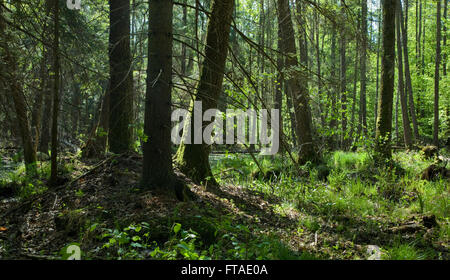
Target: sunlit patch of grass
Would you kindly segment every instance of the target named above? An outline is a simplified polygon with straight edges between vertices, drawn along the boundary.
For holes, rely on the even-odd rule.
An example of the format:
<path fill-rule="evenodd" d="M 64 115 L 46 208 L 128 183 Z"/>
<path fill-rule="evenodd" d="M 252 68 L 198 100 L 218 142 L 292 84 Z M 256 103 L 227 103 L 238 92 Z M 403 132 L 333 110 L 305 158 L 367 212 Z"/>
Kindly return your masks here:
<path fill-rule="evenodd" d="M 339 170 L 354 170 L 352 169 L 360 170 L 365 168 L 369 166 L 371 162 L 371 159 L 368 153 L 364 152 L 358 152 L 360 153 L 353 152 L 349 152 L 337 151 L 333 153 L 328 162 L 329 165 Z"/>
<path fill-rule="evenodd" d="M 418 174 L 424 170 L 426 168 L 433 163 L 434 159 L 426 159 L 418 152 L 413 152 L 399 151 L 401 152 L 394 153 L 393 156 L 394 161 L 397 162 L 406 170 L 407 174 L 413 175 L 413 176 Z"/>
<path fill-rule="evenodd" d="M 421 260 L 428 259 L 431 257 L 429 252 L 423 251 L 416 248 L 413 243 L 405 243 L 401 244 L 397 244 L 387 250 L 386 254 L 383 254 L 383 259 L 392 260 Z"/>
<path fill-rule="evenodd" d="M 269 158 L 259 158 L 263 170 L 283 170 L 277 181 L 267 181 L 256 178 L 244 178 L 238 175 L 228 181 L 233 184 L 239 184 L 249 189 L 279 197 L 284 202 L 274 207 L 276 213 L 282 215 L 292 206 L 303 215 L 315 217 L 301 220 L 299 226 L 310 231 L 316 231 L 323 225 L 318 221 L 346 217 L 346 219 L 372 221 L 375 217 L 378 224 L 368 231 L 375 232 L 379 231 L 379 225 L 390 226 L 390 223 L 403 223 L 416 214 L 435 215 L 439 223 L 439 227 L 436 232 L 434 241 L 447 241 L 450 232 L 448 219 L 450 212 L 448 182 L 444 180 L 433 182 L 419 180 L 420 172 L 432 162 L 424 159 L 418 152 L 404 152 L 394 153 L 394 159 L 400 170 L 396 171 L 388 168 L 384 169 L 375 167 L 369 153 L 355 153 L 338 151 L 325 156 L 327 167 L 331 171 L 325 179 L 319 179 L 317 170 L 318 166 L 309 164 L 302 166 L 295 166 L 288 160 L 283 161 L 281 157 Z M 388 259 L 423 259 L 437 257 L 425 249 L 429 245 L 404 244 L 400 242 L 388 249 Z M 233 159 L 233 164 L 241 163 L 239 168 L 248 170 L 250 173 L 259 170 L 257 166 L 249 156 L 243 160 Z M 345 222 L 338 225 L 344 229 L 350 225 Z M 301 170 L 300 174 L 295 172 Z"/>

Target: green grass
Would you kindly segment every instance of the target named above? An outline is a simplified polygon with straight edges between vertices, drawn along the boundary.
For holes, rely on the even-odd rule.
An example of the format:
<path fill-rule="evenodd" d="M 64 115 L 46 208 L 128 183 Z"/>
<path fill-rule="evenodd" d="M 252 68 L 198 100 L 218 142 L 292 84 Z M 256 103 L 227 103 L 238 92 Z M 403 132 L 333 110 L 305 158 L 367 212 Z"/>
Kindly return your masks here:
<path fill-rule="evenodd" d="M 351 228 L 356 225 L 357 221 L 364 221 L 367 230 L 380 231 L 380 226 L 388 227 L 393 223 L 400 224 L 407 221 L 416 214 L 435 215 L 439 224 L 434 241 L 448 242 L 450 235 L 449 219 L 450 209 L 449 205 L 450 197 L 448 180 L 442 180 L 434 182 L 420 180 L 420 173 L 433 162 L 425 159 L 419 152 L 404 152 L 394 153 L 393 157 L 401 173 L 386 169 L 375 168 L 370 154 L 365 152 L 346 152 L 338 151 L 324 156 L 326 166 L 330 169 L 330 173 L 325 180 L 318 180 L 318 166 L 307 165 L 303 166 L 294 166 L 288 159 L 284 159 L 279 156 L 258 158 L 263 169 L 268 170 L 280 169 L 284 171 L 277 182 L 247 177 L 258 168 L 250 157 L 245 155 L 230 155 L 225 158 L 217 160 L 212 169 L 217 172 L 231 166 L 239 168 L 246 176 L 242 176 L 236 173 L 231 176 L 218 176 L 220 181 L 243 186 L 249 189 L 258 191 L 264 194 L 270 194 L 281 198 L 282 204 L 276 207 L 278 213 L 282 213 L 286 205 L 292 205 L 301 212 L 311 217 L 300 221 L 299 226 L 313 233 L 321 228 L 320 222 L 313 216 L 322 217 L 323 221 L 343 218 L 351 220 L 343 223 L 337 223 L 338 230 L 350 235 Z M 430 258 L 430 252 L 418 249 L 406 240 L 400 240 L 395 246 L 391 245 L 388 250 L 390 259 L 413 259 Z M 299 170 L 303 171 L 299 176 Z"/>

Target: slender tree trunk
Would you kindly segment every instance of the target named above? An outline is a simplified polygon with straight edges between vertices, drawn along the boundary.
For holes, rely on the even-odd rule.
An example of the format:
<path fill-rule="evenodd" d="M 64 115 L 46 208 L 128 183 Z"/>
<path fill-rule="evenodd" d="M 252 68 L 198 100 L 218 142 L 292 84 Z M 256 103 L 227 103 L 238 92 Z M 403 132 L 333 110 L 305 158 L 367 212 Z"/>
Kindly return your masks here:
<path fill-rule="evenodd" d="M 108 139 L 107 135 L 109 130 L 109 90 L 109 81 L 100 81 L 103 93 L 98 105 L 98 117 L 94 121 L 87 141 L 85 146 L 82 150 L 82 156 L 85 158 L 91 158 L 104 156 L 106 151 Z"/>
<path fill-rule="evenodd" d="M 281 54 L 278 54 L 277 59 L 277 81 L 275 85 L 275 99 L 274 108 L 279 110 L 279 114 L 278 118 L 280 122 L 279 128 L 280 136 L 284 135 L 283 132 L 283 120 L 282 113 L 283 95 L 283 91 L 285 82 L 284 80 L 284 76 L 282 72 L 283 66 L 283 58 Z M 284 53 L 284 48 L 282 45 L 283 42 L 281 30 L 279 28 L 278 31 L 278 36 L 277 40 L 278 48 L 279 53 Z M 295 139 L 295 135 L 292 135 L 292 139 Z M 288 110 L 290 113 L 290 109 L 288 106 Z"/>
<path fill-rule="evenodd" d="M 421 60 L 421 55 L 422 51 L 421 46 L 422 28 L 422 0 L 419 0 L 419 9 L 418 30 L 417 45 L 418 49 L 417 66 L 418 74 L 421 73 L 421 66 L 422 66 L 420 62 Z"/>
<path fill-rule="evenodd" d="M 42 120 L 42 125 L 40 139 L 39 143 L 39 147 L 38 149 L 39 151 L 48 155 L 49 153 L 50 134 L 51 114 L 44 114 Z M 52 93 L 50 86 L 50 79 L 48 79 L 48 86 L 46 86 L 46 90 L 44 93 L 44 112 L 51 112 L 52 108 L 52 97 L 51 93 Z"/>
<path fill-rule="evenodd" d="M 337 94 L 336 83 L 332 82 L 331 96 L 331 116 L 330 123 L 331 133 L 329 142 L 330 148 L 334 149 L 336 145 L 335 137 L 337 128 L 337 119 L 338 115 L 337 102 Z M 336 54 L 336 28 L 333 23 L 331 43 L 331 64 L 332 62 L 330 73 L 330 77 L 333 81 L 336 77 L 336 67 L 337 63 Z"/>
<path fill-rule="evenodd" d="M 400 24 L 401 26 L 401 16 L 400 18 L 401 9 L 400 0 L 397 4 L 396 18 L 397 50 L 398 72 L 398 95 L 400 99 L 401 105 L 402 118 L 404 139 L 405 146 L 409 149 L 412 148 L 411 130 L 410 123 L 408 115 L 407 101 L 405 93 L 404 79 L 403 70 L 402 47 L 401 29 Z"/>
<path fill-rule="evenodd" d="M 399 103 L 400 99 L 399 98 L 399 94 L 396 94 L 395 114 L 395 138 L 397 145 L 400 145 L 399 126 Z"/>
<path fill-rule="evenodd" d="M 422 30 L 423 28 L 422 35 L 422 45 L 421 56 L 422 54 L 421 60 L 421 64 L 422 76 L 426 75 L 425 74 L 425 55 L 426 29 L 426 12 L 427 2 L 428 1 L 424 0 L 424 5 L 422 18 L 423 18 Z M 418 103 L 420 104 L 419 101 Z"/>
<path fill-rule="evenodd" d="M 318 99 L 318 104 L 319 114 L 321 122 L 321 126 L 325 128 L 325 115 L 323 111 L 323 102 L 322 100 L 324 99 L 322 95 L 322 80 L 321 65 L 320 44 L 320 27 L 319 16 L 317 10 L 315 10 L 314 13 L 315 25 L 316 29 L 315 36 L 316 34 L 315 40 L 316 49 L 317 77 L 317 87 L 318 91 L 317 93 L 319 98 Z M 320 0 L 315 0 L 316 5 L 320 5 Z"/>
<path fill-rule="evenodd" d="M 436 28 L 436 54 L 435 61 L 434 94 L 434 115 L 433 136 L 433 144 L 439 148 L 439 86 L 440 74 L 441 52 L 441 0 L 437 0 L 437 5 Z"/>
<path fill-rule="evenodd" d="M 79 82 L 74 84 L 74 89 L 72 97 L 71 115 L 72 135 L 73 139 L 76 139 L 78 135 L 79 129 L 80 110 L 81 96 L 81 91 Z"/>
<path fill-rule="evenodd" d="M 444 21 L 442 22 L 446 23 L 446 24 L 443 25 L 443 47 L 446 48 L 447 44 L 447 38 L 446 34 L 447 32 L 447 18 L 448 0 L 444 0 L 444 9 L 443 13 Z M 442 59 L 443 69 L 443 76 L 445 77 L 447 74 L 447 53 L 446 51 L 443 55 Z"/>
<path fill-rule="evenodd" d="M 51 140 L 51 172 L 50 183 L 54 188 L 57 184 L 58 174 L 57 175 L 58 169 L 57 163 L 58 151 L 58 126 L 59 104 L 60 82 L 60 72 L 59 49 L 59 0 L 54 0 L 53 13 L 54 26 L 53 45 L 52 44 L 53 52 L 53 84 L 53 88 L 52 117 Z"/>
<path fill-rule="evenodd" d="M 201 75 L 197 90 L 195 94 L 195 101 L 202 101 L 202 113 L 209 109 L 216 108 L 218 100 L 222 92 L 222 86 L 228 49 L 232 17 L 234 4 L 234 0 L 214 0 L 212 3 L 212 12 L 208 23 L 207 34 L 207 41 L 205 55 L 201 69 Z M 182 143 L 179 147 L 177 153 L 177 163 L 182 171 L 191 178 L 194 182 L 198 183 L 202 182 L 215 185 L 216 182 L 212 174 L 209 162 L 210 147 L 206 143 L 196 144 L 192 141 L 193 144 L 188 144 Z M 191 132 L 191 136 L 194 137 L 194 116 L 190 115 Z"/>
<path fill-rule="evenodd" d="M 362 125 L 362 129 L 363 135 L 367 135 L 367 113 L 366 90 L 366 73 L 367 69 L 366 65 L 367 59 L 367 35 L 368 31 L 367 24 L 367 0 L 362 0 L 362 14 L 361 12 L 362 30 L 361 54 L 360 63 L 361 67 L 360 86 L 360 114 L 361 112 L 360 121 L 360 125 Z"/>
<path fill-rule="evenodd" d="M 301 165 L 309 161 L 317 161 L 317 156 L 314 143 L 312 138 L 312 134 L 311 123 L 312 125 L 309 103 L 309 98 L 304 80 L 298 75 L 290 75 L 286 82 L 291 93 L 293 103 L 296 122 L 296 131 L 298 138 L 298 143 L 300 147 L 299 162 Z M 277 6 L 278 24 L 282 35 L 284 48 L 286 52 L 285 67 L 289 68 L 298 66 L 298 62 L 296 54 L 296 50 L 293 25 L 292 21 L 290 8 L 288 0 L 277 0 Z M 302 61 L 305 55 L 304 50 L 300 49 L 300 55 Z"/>
<path fill-rule="evenodd" d="M 347 129 L 347 93 L 346 82 L 347 84 L 346 75 L 347 71 L 346 56 L 346 47 L 347 49 L 346 41 L 346 37 L 345 30 L 341 30 L 340 47 L 340 83 L 341 105 L 342 114 L 341 117 L 342 134 L 341 139 L 341 148 L 346 150 L 347 143 L 347 139 L 346 135 Z"/>
<path fill-rule="evenodd" d="M 181 49 L 181 73 L 182 75 L 186 75 L 187 71 L 186 70 L 186 66 L 187 50 L 186 45 L 183 43 L 182 42 Z M 187 8 L 187 0 L 183 0 L 183 3 L 184 5 L 182 9 L 183 9 L 182 21 L 183 21 L 183 27 L 187 29 L 184 29 L 187 31 L 188 26 L 187 13 L 188 13 Z"/>
<path fill-rule="evenodd" d="M 375 105 L 375 122 L 374 122 L 376 127 L 376 125 L 377 120 L 378 116 L 378 107 L 379 89 L 379 80 L 380 52 L 381 36 L 382 32 L 381 31 L 382 25 L 381 18 L 382 20 L 381 14 L 382 16 L 381 8 L 378 19 L 379 24 L 378 28 L 377 49 L 377 57 L 376 76 L 376 84 Z M 381 6 L 382 2 L 380 0 L 380 8 Z"/>
<path fill-rule="evenodd" d="M 416 0 L 415 7 L 415 40 L 416 38 L 415 45 L 415 55 L 416 67 L 419 56 L 419 42 L 418 38 L 419 28 L 419 0 Z"/>
<path fill-rule="evenodd" d="M 400 17 L 400 25 L 403 48 L 405 68 L 406 96 L 409 101 L 408 106 L 409 104 L 409 111 L 411 115 L 411 118 L 413 125 L 414 136 L 418 141 L 419 137 L 419 133 L 418 126 L 415 109 L 412 84 L 410 69 L 409 58 L 407 32 L 407 18 L 403 19 L 403 13 L 402 8 L 401 1 L 399 0 L 397 4 L 400 8 L 399 7 Z M 405 5 L 406 9 L 407 11 L 407 5 Z"/>
<path fill-rule="evenodd" d="M 110 10 L 110 28 L 109 49 L 110 71 L 110 102 L 109 133 L 108 137 L 110 150 L 115 153 L 123 153 L 132 150 L 132 126 L 131 128 L 133 113 L 133 83 L 132 60 L 130 46 L 130 0 L 109 0 Z"/>
<path fill-rule="evenodd" d="M 18 129 L 22 142 L 26 171 L 28 175 L 36 175 L 36 152 L 33 145 L 32 134 L 26 108 L 26 102 L 19 76 L 15 51 L 14 49 L 10 49 L 10 44 L 14 43 L 14 39 L 7 28 L 5 18 L 3 4 L 4 6 L 3 0 L 0 0 L 0 53 L 2 61 L 0 76 L 3 83 L 8 86 L 10 94 L 12 98 L 17 118 Z"/>
<path fill-rule="evenodd" d="M 391 159 L 391 148 L 392 114 L 392 110 L 394 86 L 395 58 L 395 14 L 396 0 L 383 0 L 383 22 L 382 35 L 383 39 L 382 48 L 381 75 L 381 90 L 379 99 L 378 116 L 376 127 L 376 144 L 375 148 L 376 154 L 375 159 L 378 164 L 382 164 Z"/>

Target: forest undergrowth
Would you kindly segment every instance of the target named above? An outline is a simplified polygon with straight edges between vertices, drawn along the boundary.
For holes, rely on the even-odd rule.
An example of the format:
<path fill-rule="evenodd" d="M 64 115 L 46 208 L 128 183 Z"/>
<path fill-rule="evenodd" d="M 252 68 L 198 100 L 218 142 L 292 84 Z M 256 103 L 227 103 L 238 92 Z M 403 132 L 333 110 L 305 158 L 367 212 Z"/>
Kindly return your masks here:
<path fill-rule="evenodd" d="M 111 155 L 101 160 L 84 161 L 78 155 L 68 154 L 61 158 L 61 186 L 48 189 L 49 161 L 39 161 L 40 173 L 34 178 L 25 177 L 25 168 L 16 154 L 3 153 L 0 170 L 0 259 L 59 259 L 67 257 L 64 249 L 73 244 L 80 246 L 83 259 L 352 259 L 449 259 L 449 179 L 440 177 L 421 180 L 422 172 L 437 160 L 415 151 L 399 151 L 394 154 L 395 169 L 385 170 L 375 167 L 370 152 L 337 152 L 326 154 L 321 164 L 296 165 L 286 156 L 257 157 L 257 164 L 250 155 L 230 153 L 212 155 L 210 159 L 213 173 L 221 187 L 208 189 L 195 184 L 178 172 L 177 176 L 188 185 L 194 194 L 189 201 L 180 202 L 169 196 L 144 189 L 139 185 L 143 158 L 138 154 Z M 441 159 L 448 162 L 448 154 L 443 150 Z"/>

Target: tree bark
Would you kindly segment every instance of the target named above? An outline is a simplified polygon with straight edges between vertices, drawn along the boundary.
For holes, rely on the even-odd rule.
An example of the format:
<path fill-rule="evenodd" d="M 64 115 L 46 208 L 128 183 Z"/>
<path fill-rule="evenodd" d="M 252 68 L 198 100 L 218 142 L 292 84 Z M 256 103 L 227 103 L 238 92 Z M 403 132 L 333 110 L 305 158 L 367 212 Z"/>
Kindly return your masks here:
<path fill-rule="evenodd" d="M 57 159 L 58 155 L 58 126 L 59 104 L 60 82 L 60 72 L 59 49 L 59 0 L 54 0 L 53 13 L 54 26 L 53 43 L 52 47 L 53 51 L 53 65 L 52 69 L 53 75 L 53 90 L 52 117 L 51 140 L 51 169 L 50 184 L 53 188 L 57 185 L 58 173 Z"/>
<path fill-rule="evenodd" d="M 360 121 L 359 123 L 362 127 L 362 131 L 363 135 L 367 135 L 367 113 L 366 90 L 366 73 L 367 69 L 366 65 L 367 59 L 367 29 L 367 0 L 361 0 L 361 4 L 362 8 L 361 13 L 361 20 L 362 26 L 361 24 L 362 31 L 361 49 L 360 66 L 361 70 L 360 79 Z M 358 130 L 361 131 L 361 129 Z"/>
<path fill-rule="evenodd" d="M 347 72 L 346 53 L 346 41 L 347 39 L 345 27 L 341 27 L 340 42 L 340 83 L 341 105 L 342 114 L 341 117 L 341 126 L 342 130 L 341 139 L 341 148 L 346 150 L 347 146 L 347 90 L 346 85 L 347 81 L 346 76 Z M 341 13 L 344 13 L 342 6 L 341 8 Z M 345 3 L 341 0 L 341 6 Z"/>
<path fill-rule="evenodd" d="M 300 147 L 299 158 L 299 164 L 303 164 L 309 161 L 317 161 L 317 156 L 314 143 L 312 138 L 311 117 L 309 102 L 309 98 L 304 80 L 300 74 L 290 74 L 286 81 L 290 92 L 293 103 L 296 122 L 296 131 L 298 138 L 298 143 Z M 293 24 L 288 0 L 277 0 L 277 6 L 278 24 L 281 31 L 283 41 L 282 45 L 284 46 L 286 54 L 284 65 L 287 69 L 292 71 L 292 68 L 299 66 L 297 60 Z M 300 49 L 300 56 L 303 63 L 304 61 L 305 50 Z M 304 28 L 300 25 L 300 29 Z"/>
<path fill-rule="evenodd" d="M 392 155 L 390 141 L 391 143 L 392 119 L 392 109 L 393 101 L 394 83 L 395 61 L 395 14 L 396 0 L 384 0 L 383 5 L 383 22 L 382 35 L 383 39 L 382 48 L 381 75 L 381 89 L 378 104 L 378 117 L 376 127 L 376 134 L 375 159 L 378 164 L 384 164 L 386 160 L 390 160 Z"/>
<path fill-rule="evenodd" d="M 143 184 L 148 187 L 152 188 L 169 189 L 173 187 L 174 183 L 174 177 L 172 164 L 171 147 L 171 107 L 172 101 L 171 97 L 172 79 L 172 32 L 173 4 L 172 0 L 160 1 L 156 0 L 149 1 L 149 39 L 146 98 L 145 105 L 145 117 L 144 132 L 148 137 L 143 145 Z"/>
<path fill-rule="evenodd" d="M 130 46 L 130 0 L 109 0 L 110 10 L 110 28 L 109 49 L 110 71 L 110 102 L 109 133 L 108 137 L 110 150 L 115 153 L 123 153 L 132 150 L 132 134 L 133 98 L 133 83 L 132 60 Z"/>
<path fill-rule="evenodd" d="M 434 89 L 434 115 L 433 136 L 433 144 L 439 148 L 439 86 L 440 74 L 441 52 L 441 0 L 437 0 L 437 5 L 436 28 L 436 49 L 435 66 Z"/>
<path fill-rule="evenodd" d="M 412 148 L 411 130 L 409 118 L 408 113 L 407 102 L 405 92 L 404 79 L 403 70 L 402 47 L 402 41 L 400 27 L 401 23 L 401 19 L 400 15 L 401 9 L 400 0 L 397 4 L 396 17 L 396 28 L 397 40 L 396 38 L 397 46 L 397 51 L 398 73 L 398 94 L 400 98 L 402 117 L 403 129 L 404 141 L 405 145 L 408 149 Z"/>
<path fill-rule="evenodd" d="M 233 10 L 235 0 L 214 0 L 212 3 L 212 10 L 207 29 L 207 39 L 205 55 L 201 69 L 201 75 L 197 90 L 194 97 L 195 101 L 202 101 L 202 114 L 209 109 L 217 108 L 217 102 L 222 92 L 222 87 L 228 48 Z M 217 184 L 212 174 L 209 162 L 210 147 L 204 143 L 195 145 L 193 140 L 190 144 L 182 143 L 179 147 L 177 152 L 176 161 L 181 171 L 197 183 L 206 183 L 209 185 L 215 185 Z M 194 137 L 194 116 L 190 115 L 191 132 L 191 136 Z M 193 108 L 193 102 L 190 107 Z"/>
<path fill-rule="evenodd" d="M 24 96 L 22 84 L 19 77 L 17 66 L 17 60 L 14 48 L 10 50 L 10 44 L 14 43 L 14 39 L 7 27 L 5 17 L 4 18 L 3 0 L 0 0 L 0 55 L 7 69 L 2 69 L 0 76 L 2 79 L 4 84 L 8 86 L 12 97 L 17 118 L 19 131 L 22 142 L 26 171 L 28 175 L 36 175 L 36 152 L 33 145 L 32 133 L 31 132 L 30 125 L 27 113 L 25 96 Z"/>
<path fill-rule="evenodd" d="M 407 18 L 403 19 L 403 13 L 402 8 L 401 1 L 399 0 L 397 4 L 399 6 L 400 18 L 400 25 L 403 48 L 405 68 L 406 95 L 409 102 L 409 111 L 411 115 L 411 118 L 413 125 L 414 136 L 418 141 L 419 137 L 419 133 L 418 126 L 415 109 L 414 101 L 412 84 L 411 77 L 409 59 L 408 45 L 407 32 Z M 407 11 L 407 4 L 406 9 Z"/>

